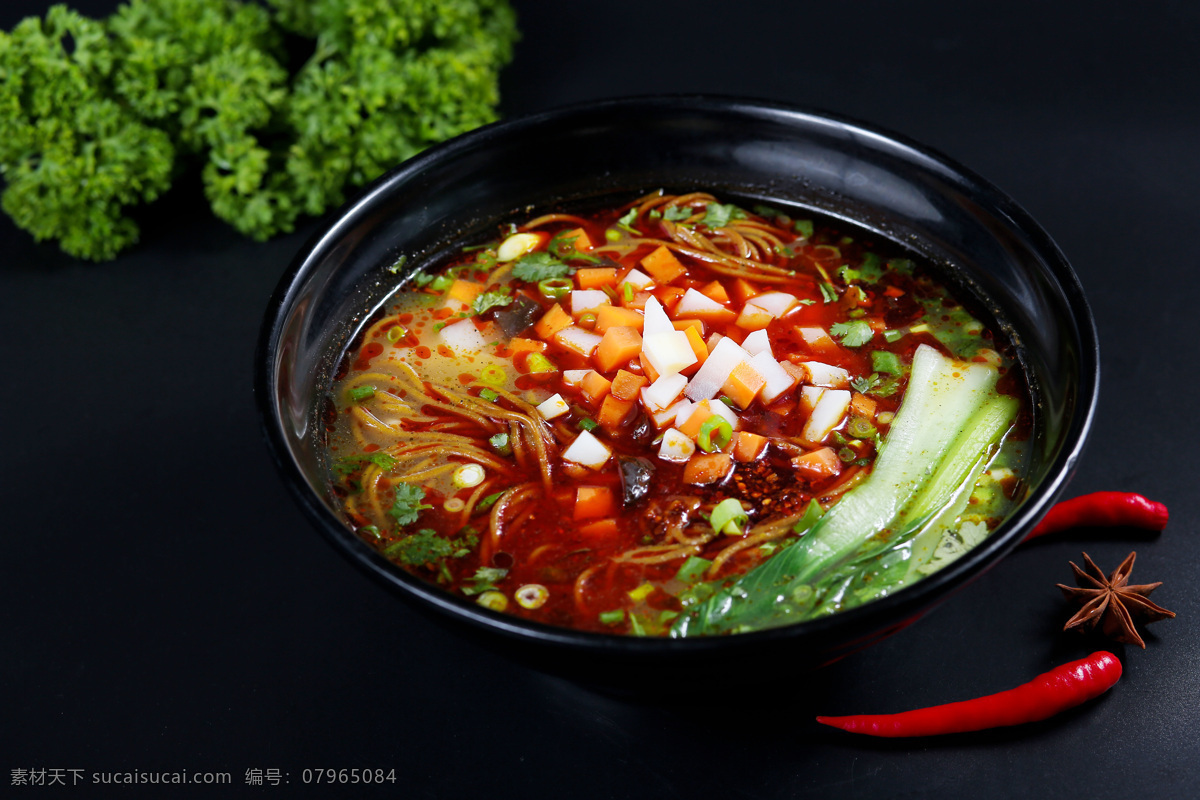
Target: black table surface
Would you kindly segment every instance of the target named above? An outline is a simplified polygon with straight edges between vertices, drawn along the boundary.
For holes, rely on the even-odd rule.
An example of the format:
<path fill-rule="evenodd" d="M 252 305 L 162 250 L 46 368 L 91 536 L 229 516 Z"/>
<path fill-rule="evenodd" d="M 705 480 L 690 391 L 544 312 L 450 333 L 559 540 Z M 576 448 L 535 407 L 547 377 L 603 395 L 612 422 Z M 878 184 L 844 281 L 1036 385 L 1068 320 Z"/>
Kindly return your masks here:
<path fill-rule="evenodd" d="M 2 395 L 4 547 L 0 556 L 0 764 L 5 795 L 165 796 L 141 786 L 92 785 L 110 772 L 224 772 L 232 783 L 219 792 L 193 785 L 192 795 L 467 797 L 1195 797 L 1200 790 L 1200 507 L 1195 490 L 1198 443 L 1196 188 L 1200 174 L 1200 6 L 1181 2 L 960 4 L 944 2 L 516 3 L 525 36 L 502 80 L 504 116 L 604 97 L 667 91 L 744 95 L 794 103 L 863 120 L 924 142 L 994 181 L 1039 220 L 1071 260 L 1089 296 L 1100 333 L 1103 379 L 1095 427 L 1067 494 L 1113 489 L 1141 492 L 1169 505 L 1172 521 L 1161 536 L 1095 528 L 1022 546 L 938 610 L 883 643 L 810 675 L 780 663 L 775 690 L 740 691 L 738 674 L 712 675 L 712 691 L 672 703 L 615 699 L 516 665 L 439 628 L 349 566 L 311 528 L 284 487 L 261 438 L 251 385 L 253 349 L 268 297 L 293 255 L 319 223 L 264 244 L 252 243 L 210 216 L 192 177 L 143 214 L 143 241 L 110 264 L 78 263 L 0 219 L 0 355 L 8 366 Z M 1107 645 L 1123 660 L 1125 676 L 1105 697 L 1046 722 L 970 735 L 893 741 L 858 738 L 816 725 L 814 714 L 895 711 L 996 692 Z M 1136 581 L 1164 581 L 1154 598 L 1179 615 L 1148 628 L 1146 650 L 1060 631 L 1071 611 L 1056 588 L 1085 550 L 1107 569 L 1137 549 Z M 318 769 L 383 769 L 396 780 L 376 786 L 306 785 Z M 48 3 L 10 0 L 0 10 L 4 30 Z M 13 785 L 40 771 L 46 782 L 64 773 L 72 789 Z M 115 4 L 93 1 L 75 6 L 98 15 Z"/>

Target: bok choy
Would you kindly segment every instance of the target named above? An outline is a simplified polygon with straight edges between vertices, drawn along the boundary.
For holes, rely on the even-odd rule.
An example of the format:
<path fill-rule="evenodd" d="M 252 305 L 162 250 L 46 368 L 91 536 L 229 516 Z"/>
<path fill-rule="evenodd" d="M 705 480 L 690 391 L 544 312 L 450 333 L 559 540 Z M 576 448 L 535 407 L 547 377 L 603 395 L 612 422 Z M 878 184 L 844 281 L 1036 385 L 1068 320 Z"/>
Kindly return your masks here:
<path fill-rule="evenodd" d="M 947 533 L 952 533 L 975 485 L 1017 416 L 1018 400 L 995 391 L 999 373 L 991 364 L 958 362 L 923 344 L 914 355 L 907 393 L 897 413 L 871 475 L 826 512 L 804 536 L 676 619 L 671 631 L 672 638 L 758 630 L 791 623 L 813 616 L 815 609 L 843 605 L 849 567 L 891 550 L 892 563 L 886 564 L 869 590 L 873 598 L 919 578 L 918 553 L 927 561 Z"/>

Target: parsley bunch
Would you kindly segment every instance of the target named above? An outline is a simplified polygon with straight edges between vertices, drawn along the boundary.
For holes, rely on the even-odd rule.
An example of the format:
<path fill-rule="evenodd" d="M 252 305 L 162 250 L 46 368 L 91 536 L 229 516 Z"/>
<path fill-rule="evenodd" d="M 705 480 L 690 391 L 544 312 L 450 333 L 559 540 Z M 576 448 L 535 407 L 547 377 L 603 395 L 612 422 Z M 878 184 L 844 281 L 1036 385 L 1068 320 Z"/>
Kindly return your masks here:
<path fill-rule="evenodd" d="M 269 0 L 270 9 L 241 0 L 131 0 L 105 21 L 91 20 L 59 5 L 0 34 L 0 172 L 7 183 L 0 206 L 38 240 L 53 239 L 71 256 L 107 260 L 137 240 L 138 230 L 127 210 L 159 196 L 182 171 L 197 164 L 212 212 L 258 241 L 292 229 L 301 214 L 316 215 L 344 201 L 349 188 L 362 185 L 431 144 L 495 120 L 499 69 L 510 60 L 517 32 L 514 12 L 505 0 Z M 304 50 L 312 54 L 293 70 L 287 66 L 287 52 Z"/>

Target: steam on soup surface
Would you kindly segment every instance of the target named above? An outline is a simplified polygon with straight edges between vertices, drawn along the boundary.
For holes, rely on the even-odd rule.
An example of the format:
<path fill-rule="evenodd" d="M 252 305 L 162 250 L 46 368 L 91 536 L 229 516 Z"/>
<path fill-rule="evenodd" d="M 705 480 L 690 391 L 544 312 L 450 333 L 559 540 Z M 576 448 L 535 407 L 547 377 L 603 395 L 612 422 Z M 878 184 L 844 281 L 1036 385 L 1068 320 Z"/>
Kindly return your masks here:
<path fill-rule="evenodd" d="M 418 576 L 493 609 L 558 626 L 617 634 L 687 636 L 754 630 L 835 612 L 893 592 L 949 563 L 993 531 L 1022 492 L 1020 444 L 1029 420 L 1023 384 L 1005 345 L 910 256 L 841 223 L 757 206 L 742 208 L 699 193 L 677 196 L 655 193 L 626 205 L 582 216 L 552 213 L 506 229 L 493 241 L 463 250 L 438 271 L 419 273 L 396 291 L 384 315 L 365 328 L 333 388 L 328 450 L 331 480 L 348 524 L 389 559 Z"/>

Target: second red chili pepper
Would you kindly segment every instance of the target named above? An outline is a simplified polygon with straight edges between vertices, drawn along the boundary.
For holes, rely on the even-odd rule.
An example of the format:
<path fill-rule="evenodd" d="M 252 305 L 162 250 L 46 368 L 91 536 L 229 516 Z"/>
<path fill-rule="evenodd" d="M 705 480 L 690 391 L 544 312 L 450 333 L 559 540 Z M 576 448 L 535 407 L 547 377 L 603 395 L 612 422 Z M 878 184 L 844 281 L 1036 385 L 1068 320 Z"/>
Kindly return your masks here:
<path fill-rule="evenodd" d="M 967 732 L 1014 725 L 1046 719 L 1098 696 L 1113 686 L 1122 675 L 1122 665 L 1114 655 L 1105 651 L 1099 651 L 1086 658 L 1059 666 L 1016 688 L 980 698 L 888 715 L 818 716 L 818 722 L 850 732 L 882 737 L 912 737 Z"/>
<path fill-rule="evenodd" d="M 1074 527 L 1093 526 L 1125 526 L 1160 531 L 1166 527 L 1169 515 L 1166 506 L 1135 493 L 1115 492 L 1096 492 L 1061 502 L 1052 507 L 1037 526 L 1026 536 L 1025 541 Z"/>

